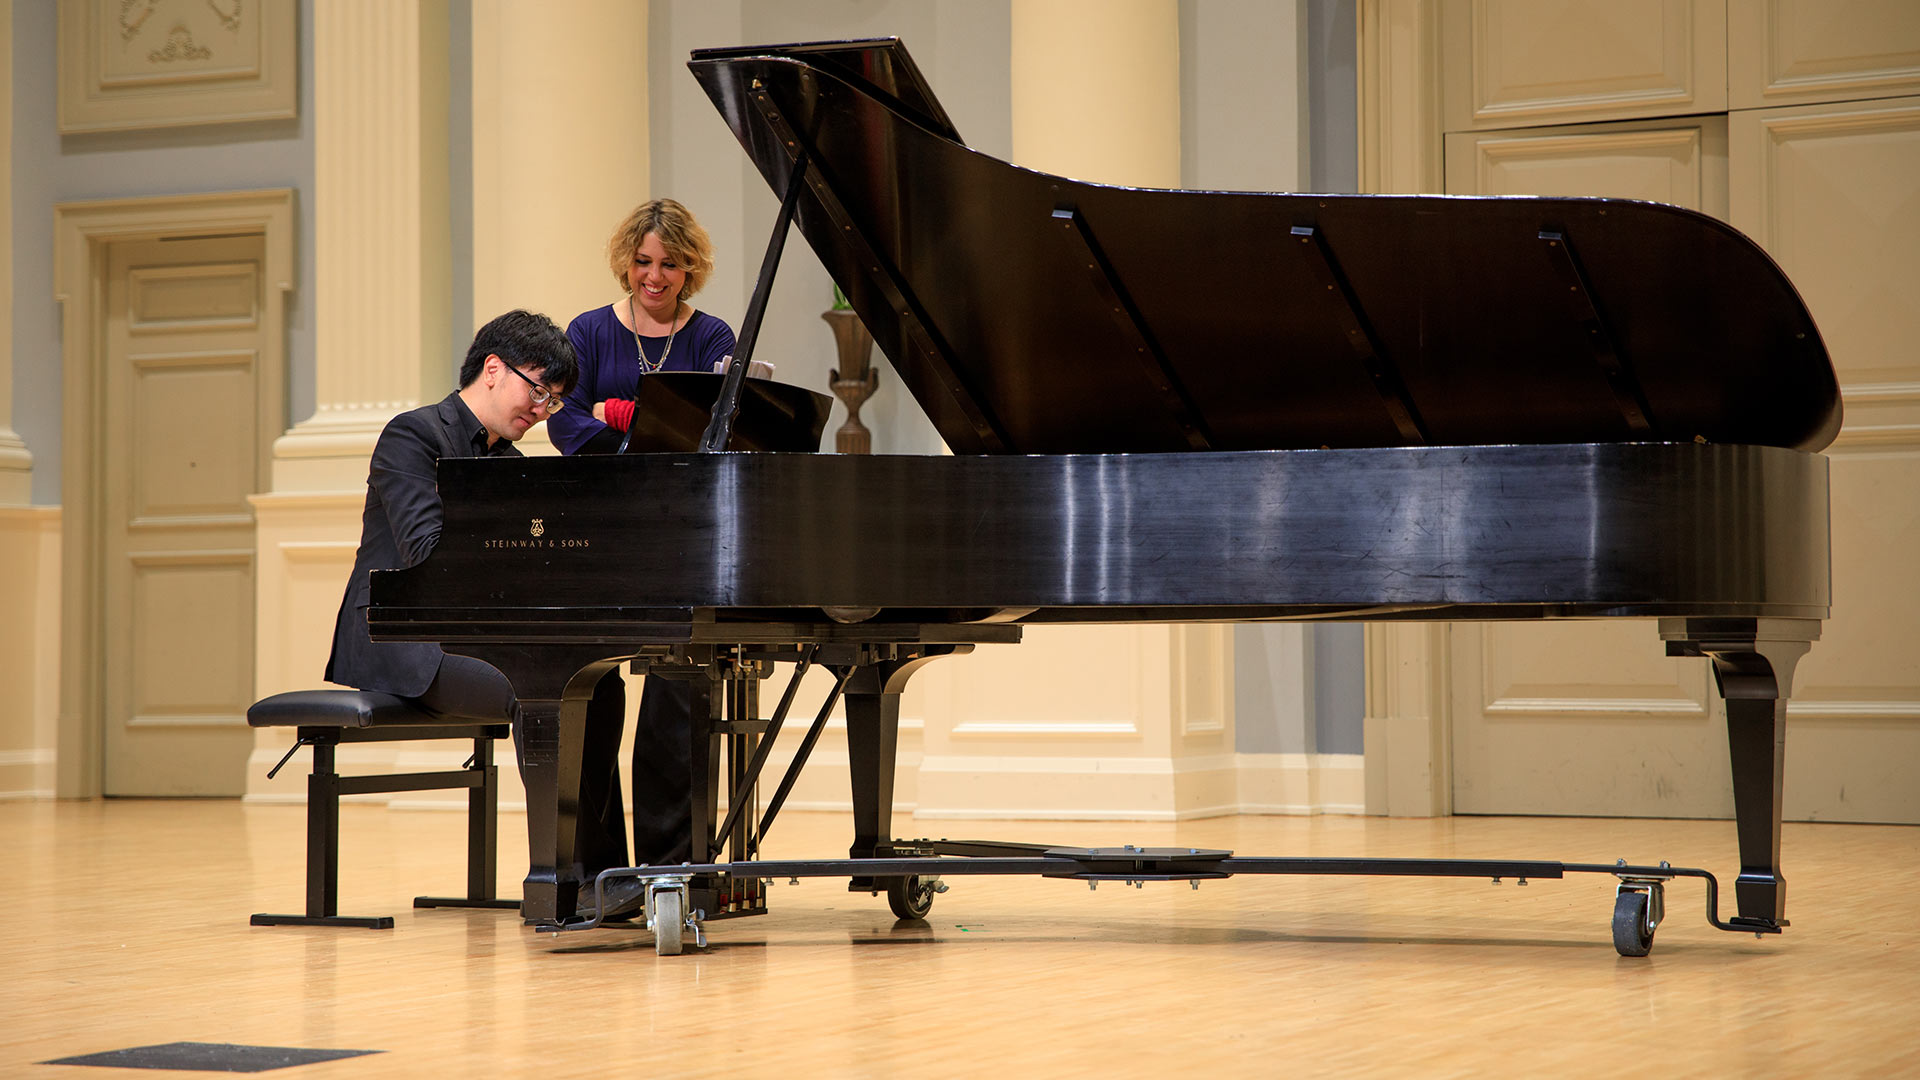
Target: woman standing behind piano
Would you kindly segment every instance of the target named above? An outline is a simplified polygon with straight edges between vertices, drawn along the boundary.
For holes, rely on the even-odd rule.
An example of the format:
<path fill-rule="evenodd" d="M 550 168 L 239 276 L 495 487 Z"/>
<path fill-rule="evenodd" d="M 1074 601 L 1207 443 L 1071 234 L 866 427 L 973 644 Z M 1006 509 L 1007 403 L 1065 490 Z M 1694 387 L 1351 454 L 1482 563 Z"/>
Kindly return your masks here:
<path fill-rule="evenodd" d="M 566 332 L 578 359 L 579 379 L 566 397 L 570 407 L 548 417 L 549 438 L 564 454 L 615 453 L 629 424 L 641 374 L 659 371 L 710 371 L 733 352 L 736 336 L 723 320 L 693 307 L 689 300 L 707 280 L 714 266 L 709 235 L 683 205 L 671 199 L 655 199 L 639 205 L 616 228 L 607 245 L 610 270 L 624 294 L 613 303 L 584 312 L 572 320 Z M 650 675 L 645 678 L 631 759 L 634 864 L 678 863 L 690 859 L 691 684 Z M 619 729 L 588 731 L 584 764 L 595 783 L 582 781 L 583 814 L 616 835 L 623 826 L 618 763 Z M 609 888 L 608 916 L 638 902 L 637 890 Z M 617 671 L 596 688 L 596 696 L 624 693 Z"/>
<path fill-rule="evenodd" d="M 610 267 L 624 294 L 613 303 L 579 314 L 566 331 L 580 361 L 580 380 L 567 399 L 576 408 L 563 410 L 548 421 L 550 438 L 563 453 L 615 452 L 628 425 L 640 375 L 656 371 L 714 371 L 717 363 L 733 353 L 736 336 L 723 320 L 696 308 L 689 302 L 710 276 L 713 265 L 711 240 L 688 209 L 673 199 L 655 199 L 640 205 L 617 227 L 607 245 Z"/>

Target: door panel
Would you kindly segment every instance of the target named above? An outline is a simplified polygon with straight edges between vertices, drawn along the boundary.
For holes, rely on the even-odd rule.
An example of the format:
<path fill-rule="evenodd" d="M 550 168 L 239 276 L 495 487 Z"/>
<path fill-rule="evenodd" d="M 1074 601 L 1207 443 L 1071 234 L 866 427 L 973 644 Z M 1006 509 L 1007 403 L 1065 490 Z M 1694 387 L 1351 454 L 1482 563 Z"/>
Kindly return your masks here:
<path fill-rule="evenodd" d="M 1702 661 L 1668 659 L 1650 621 L 1620 621 L 1559 625 L 1457 624 L 1454 631 L 1454 809 L 1456 813 L 1546 813 L 1580 815 L 1684 817 L 1731 817 L 1732 801 L 1724 717 Z"/>
<path fill-rule="evenodd" d="M 1623 196 L 1671 203 L 1725 219 L 1728 213 L 1727 184 L 1728 135 L 1725 116 L 1713 116 L 1488 132 L 1452 133 L 1445 137 L 1447 192 L 1454 194 L 1590 196 Z"/>
<path fill-rule="evenodd" d="M 1606 4 L 1580 0 L 1446 0 L 1442 17 L 1444 54 L 1443 125 L 1450 131 L 1717 112 L 1726 109 L 1725 0 L 1611 0 Z"/>
<path fill-rule="evenodd" d="M 1910 0 L 1730 0 L 1728 12 L 1728 77 L 1732 109 L 1887 97 L 1920 92 L 1920 5 Z"/>
<path fill-rule="evenodd" d="M 254 582 L 252 513 L 246 496 L 260 489 L 258 409 L 263 241 L 258 237 L 116 243 L 107 256 L 103 430 L 96 433 L 101 449 L 105 732 L 103 790 L 108 795 L 238 795 L 245 791 L 244 768 L 254 742 L 244 714 L 252 698 Z"/>

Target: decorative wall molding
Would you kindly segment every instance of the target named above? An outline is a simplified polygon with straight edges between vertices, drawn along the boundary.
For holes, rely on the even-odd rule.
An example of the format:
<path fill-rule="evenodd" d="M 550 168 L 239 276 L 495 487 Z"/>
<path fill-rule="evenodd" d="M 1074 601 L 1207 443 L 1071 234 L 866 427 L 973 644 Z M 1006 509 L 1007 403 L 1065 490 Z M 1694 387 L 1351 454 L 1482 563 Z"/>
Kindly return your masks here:
<path fill-rule="evenodd" d="M 48 747 L 24 750 L 0 751 L 0 801 L 51 799 L 56 794 L 50 781 L 56 758 L 55 752 Z"/>
<path fill-rule="evenodd" d="M 1803 700 L 1795 699 L 1788 702 L 1787 716 L 1797 721 L 1817 722 L 1822 720 L 1909 723 L 1920 721 L 1920 701 L 1910 700 Z"/>
<path fill-rule="evenodd" d="M 97 132 L 295 118 L 297 114 L 297 0 L 62 0 L 58 9 L 58 122 L 61 133 Z"/>
<path fill-rule="evenodd" d="M 1688 698 L 1659 699 L 1647 698 L 1502 697 L 1487 703 L 1482 710 L 1489 716 L 1503 716 L 1536 720 L 1565 716 L 1577 717 L 1584 721 L 1599 717 L 1694 717 L 1705 718 L 1711 711 L 1704 703 Z"/>
<path fill-rule="evenodd" d="M 950 734 L 956 738 L 1100 738 L 1138 738 L 1141 734 L 1139 727 L 1130 720 L 1108 722 L 1086 721 L 1082 722 L 1066 721 L 1036 723 L 993 721 L 960 721 L 951 728 Z"/>

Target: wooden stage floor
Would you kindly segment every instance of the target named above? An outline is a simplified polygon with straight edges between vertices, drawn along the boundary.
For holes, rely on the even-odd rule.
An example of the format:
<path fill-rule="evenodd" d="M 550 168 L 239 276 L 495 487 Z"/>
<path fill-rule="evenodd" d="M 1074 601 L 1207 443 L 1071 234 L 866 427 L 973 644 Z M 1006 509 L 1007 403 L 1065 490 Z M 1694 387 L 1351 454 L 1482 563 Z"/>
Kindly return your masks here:
<path fill-rule="evenodd" d="M 1027 878 L 954 878 L 925 923 L 895 923 L 884 902 L 822 878 L 771 890 L 772 915 L 712 923 L 708 950 L 660 959 L 642 929 L 537 936 L 508 911 L 411 910 L 412 895 L 460 891 L 464 815 L 349 805 L 343 812 L 342 913 L 397 915 L 395 930 L 250 928 L 250 912 L 300 910 L 304 808 L 220 801 L 1 802 L 0 1076 L 156 1077 L 197 1074 L 36 1064 L 60 1058 L 180 1042 L 380 1052 L 276 1071 L 286 1077 L 576 1076 L 1170 1076 L 1230 1069 L 1279 1076 L 1920 1076 L 1920 899 L 1920 827 L 1788 824 L 1784 839 L 1791 929 L 1764 941 L 1711 928 L 1700 882 L 1676 882 L 1650 958 L 1618 958 L 1609 940 L 1612 878 L 1582 875 L 1521 886 L 1466 880 L 1252 877 L 1129 888 Z M 1734 843 L 1730 822 L 1489 818 L 1234 817 L 1180 823 L 938 822 L 933 835 L 1089 844 L 1223 846 L 1244 855 L 1500 857 L 1701 866 L 1731 882 Z M 841 814 L 786 814 L 767 843 L 773 858 L 844 853 L 849 824 Z M 502 889 L 515 895 L 524 866 L 524 818 L 503 814 Z"/>

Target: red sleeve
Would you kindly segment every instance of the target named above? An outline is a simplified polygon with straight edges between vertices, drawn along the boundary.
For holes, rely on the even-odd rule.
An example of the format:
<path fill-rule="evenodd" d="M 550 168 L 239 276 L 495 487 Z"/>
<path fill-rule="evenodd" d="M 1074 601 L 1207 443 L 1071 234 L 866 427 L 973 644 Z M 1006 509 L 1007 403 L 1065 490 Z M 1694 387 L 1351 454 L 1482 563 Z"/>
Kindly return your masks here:
<path fill-rule="evenodd" d="M 634 400 L 608 399 L 604 404 L 605 425 L 615 430 L 626 431 L 630 424 L 635 405 Z"/>

